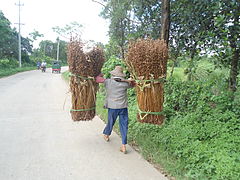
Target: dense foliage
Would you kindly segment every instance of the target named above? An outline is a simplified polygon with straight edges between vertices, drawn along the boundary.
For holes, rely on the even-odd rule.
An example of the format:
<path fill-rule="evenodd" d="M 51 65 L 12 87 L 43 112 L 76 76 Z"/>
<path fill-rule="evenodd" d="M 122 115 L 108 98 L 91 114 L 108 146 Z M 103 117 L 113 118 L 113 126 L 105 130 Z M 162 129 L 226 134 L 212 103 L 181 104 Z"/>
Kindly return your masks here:
<path fill-rule="evenodd" d="M 51 64 L 53 60 L 56 60 L 57 58 L 57 53 L 58 41 L 54 42 L 53 42 L 49 40 L 42 40 L 39 44 L 39 48 L 35 49 L 34 50 L 31 57 L 34 63 L 35 62 L 40 61 L 40 62 L 44 60 L 49 64 Z M 59 40 L 59 60 L 64 64 L 68 63 L 67 62 L 67 42 Z"/>
<path fill-rule="evenodd" d="M 240 119 L 240 91 L 233 92 L 228 91 L 226 71 L 222 69 L 215 69 L 213 64 L 209 63 L 205 57 L 205 63 L 197 65 L 199 70 L 194 73 L 195 81 L 188 81 L 184 76 L 184 71 L 179 71 L 181 75 L 175 74 L 171 77 L 169 76 L 165 85 L 165 92 L 164 113 L 166 117 L 164 125 L 160 126 L 137 122 L 136 113 L 137 113 L 136 102 L 136 95 L 134 89 L 128 90 L 129 110 L 129 134 L 130 144 L 137 145 L 143 155 L 149 160 L 160 165 L 172 175 L 179 179 L 222 179 L 237 180 L 240 175 L 240 161 L 239 156 L 240 148 L 239 129 Z M 107 117 L 107 110 L 103 110 L 104 96 L 104 89 L 100 89 L 97 100 L 97 112 L 105 121 Z M 109 72 L 118 64 L 124 66 L 123 62 L 119 59 L 112 57 L 104 64 L 103 73 L 109 78 Z M 182 69 L 186 66 L 184 62 L 176 69 Z M 206 70 L 200 70 L 202 65 Z"/>
<path fill-rule="evenodd" d="M 222 66 L 230 69 L 229 76 L 229 87 L 232 91 L 236 91 L 237 83 L 238 82 L 240 49 L 239 44 L 240 40 L 240 36 L 239 32 L 240 28 L 239 17 L 240 2 L 235 0 L 171 0 L 170 17 L 171 22 L 170 31 L 170 54 L 173 61 L 177 60 L 179 56 L 185 56 L 189 57 L 189 61 L 186 73 L 188 74 L 188 79 L 192 81 L 192 72 L 195 66 L 197 58 L 201 55 L 214 55 L 217 57 L 215 62 L 216 66 Z M 112 53 L 118 52 L 120 57 L 124 58 L 126 51 L 128 42 L 133 39 L 149 37 L 155 39 L 160 37 L 161 21 L 161 11 L 162 1 L 151 0 L 147 1 L 137 0 L 124 0 L 120 1 L 116 0 L 102 0 L 104 5 L 102 16 L 110 21 L 109 31 L 110 41 L 118 51 L 110 49 Z"/>
<path fill-rule="evenodd" d="M 217 84 L 210 81 L 200 82 L 174 81 L 176 80 L 170 79 L 165 86 L 165 110 L 166 118 L 164 126 L 159 126 L 148 124 L 142 124 L 136 121 L 136 112 L 135 95 L 130 91 L 131 94 L 129 98 L 129 114 L 130 118 L 129 129 L 129 138 L 133 144 L 137 144 L 145 156 L 155 163 L 159 163 L 173 175 L 181 179 L 189 178 L 196 179 L 222 179 L 237 180 L 240 174 L 239 161 L 240 140 L 238 136 L 239 132 L 240 114 L 240 91 L 232 102 L 232 96 L 227 90 L 223 91 L 217 88 Z M 170 161 L 175 159 L 175 164 L 170 167 L 175 170 L 169 170 L 167 166 Z M 169 160 L 162 163 L 161 154 L 165 154 L 164 158 Z"/>
<path fill-rule="evenodd" d="M 18 34 L 16 30 L 11 28 L 11 22 L 6 18 L 1 10 L 0 11 L 0 55 L 0 59 L 8 58 L 8 59 L 12 61 L 15 60 L 15 62 L 18 58 Z M 22 59 L 23 63 L 28 63 L 30 62 L 29 53 L 33 52 L 32 51 L 32 46 L 28 38 L 21 37 L 22 39 L 21 46 L 22 44 Z"/>
<path fill-rule="evenodd" d="M 21 51 L 22 69 L 17 67 L 19 66 L 18 59 L 19 50 L 18 43 L 18 33 L 15 28 L 11 29 L 11 22 L 6 18 L 1 10 L 0 11 L 0 68 L 0 77 L 7 76 L 19 72 L 32 69 L 36 67 L 36 63 L 38 62 L 46 61 L 48 65 L 51 65 L 53 60 L 57 60 L 57 53 L 59 58 L 63 65 L 67 63 L 67 56 L 66 52 L 67 42 L 59 39 L 59 38 L 54 42 L 47 40 L 43 40 L 39 43 L 39 47 L 33 50 L 33 43 L 39 38 L 45 35 L 41 34 L 36 30 L 29 34 L 29 37 L 21 37 Z M 56 52 L 59 47 L 59 54 Z M 71 26 L 67 28 L 71 31 Z"/>

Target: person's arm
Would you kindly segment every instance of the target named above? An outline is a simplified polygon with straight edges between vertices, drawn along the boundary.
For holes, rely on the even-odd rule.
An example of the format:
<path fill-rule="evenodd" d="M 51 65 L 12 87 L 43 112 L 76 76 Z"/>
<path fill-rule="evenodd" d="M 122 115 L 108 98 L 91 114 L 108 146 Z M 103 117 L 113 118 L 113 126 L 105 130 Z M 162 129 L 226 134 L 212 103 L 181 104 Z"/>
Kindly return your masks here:
<path fill-rule="evenodd" d="M 131 87 L 135 87 L 136 85 L 136 81 L 132 80 L 129 80 L 129 83 Z"/>
<path fill-rule="evenodd" d="M 105 83 L 103 82 L 107 79 L 103 78 L 103 74 L 99 74 L 95 79 L 97 83 Z"/>
<path fill-rule="evenodd" d="M 129 84 L 129 88 L 135 87 L 136 86 L 136 82 L 134 80 L 130 79 L 126 80 L 127 79 L 115 78 L 114 77 L 115 81 L 120 82 L 125 82 Z"/>
<path fill-rule="evenodd" d="M 136 82 L 133 80 L 127 80 L 129 84 L 130 88 L 132 88 L 136 86 Z"/>

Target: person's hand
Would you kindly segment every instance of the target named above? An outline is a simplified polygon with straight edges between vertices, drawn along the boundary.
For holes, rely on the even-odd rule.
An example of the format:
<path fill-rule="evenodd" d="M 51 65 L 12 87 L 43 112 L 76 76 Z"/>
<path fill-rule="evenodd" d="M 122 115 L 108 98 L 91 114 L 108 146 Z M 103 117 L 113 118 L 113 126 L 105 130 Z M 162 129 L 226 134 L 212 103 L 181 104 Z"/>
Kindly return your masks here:
<path fill-rule="evenodd" d="M 134 81 L 132 78 L 130 78 L 127 80 L 129 84 L 133 87 L 137 86 L 136 85 L 135 79 Z"/>
<path fill-rule="evenodd" d="M 96 82 L 99 83 L 103 83 L 105 80 L 105 78 L 103 78 L 104 74 L 102 73 L 101 73 L 96 77 L 95 78 Z"/>
<path fill-rule="evenodd" d="M 130 85 L 133 87 L 137 86 L 136 85 L 136 81 L 132 80 L 131 82 L 130 80 Z"/>

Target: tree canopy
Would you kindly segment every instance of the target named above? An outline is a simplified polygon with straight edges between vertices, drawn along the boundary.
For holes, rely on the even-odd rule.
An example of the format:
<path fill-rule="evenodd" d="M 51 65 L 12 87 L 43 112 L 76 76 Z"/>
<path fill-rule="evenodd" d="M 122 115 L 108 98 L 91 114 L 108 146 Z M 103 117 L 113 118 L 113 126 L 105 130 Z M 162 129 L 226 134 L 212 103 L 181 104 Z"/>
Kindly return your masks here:
<path fill-rule="evenodd" d="M 16 60 L 18 59 L 18 34 L 16 30 L 11 28 L 11 22 L 6 18 L 1 10 L 0 11 L 0 54 L 0 59 L 7 58 L 8 58 Z M 32 46 L 30 42 L 29 43 L 29 39 L 22 37 L 22 56 L 23 62 L 29 62 L 29 56 L 28 54 L 32 52 Z"/>
<path fill-rule="evenodd" d="M 232 91 L 236 91 L 237 79 L 239 72 L 239 66 L 240 22 L 239 17 L 240 13 L 240 2 L 235 0 L 169 0 L 170 4 L 170 18 L 171 20 L 169 45 L 172 59 L 176 58 L 179 56 L 186 56 L 190 58 L 189 62 L 188 73 L 191 74 L 196 58 L 202 55 L 212 56 L 215 55 L 218 60 L 216 65 L 226 67 L 230 69 L 229 80 L 229 87 Z M 104 0 L 98 1 L 103 7 L 102 16 L 110 21 L 109 32 L 110 40 L 111 44 L 115 45 L 115 50 L 111 49 L 112 52 L 116 52 L 119 48 L 120 57 L 124 58 L 124 54 L 128 43 L 131 39 L 143 38 L 148 37 L 155 39 L 160 37 L 162 10 L 163 1 L 151 0 L 147 1 L 137 0 Z"/>

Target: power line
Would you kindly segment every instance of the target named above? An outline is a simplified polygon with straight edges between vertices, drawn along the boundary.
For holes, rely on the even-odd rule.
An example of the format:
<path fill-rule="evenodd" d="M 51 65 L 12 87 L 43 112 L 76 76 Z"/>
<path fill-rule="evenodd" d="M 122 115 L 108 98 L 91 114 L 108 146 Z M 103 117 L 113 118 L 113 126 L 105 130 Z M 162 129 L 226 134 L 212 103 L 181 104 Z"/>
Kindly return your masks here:
<path fill-rule="evenodd" d="M 18 41 L 19 53 L 19 67 L 21 68 L 22 67 L 21 56 L 21 25 L 24 25 L 22 24 L 21 23 L 21 18 L 20 14 L 21 6 L 24 6 L 24 4 L 21 4 L 20 1 L 20 0 L 19 1 L 18 5 L 16 2 L 15 5 L 19 7 L 19 22 L 14 24 L 18 24 L 19 26 L 18 40 L 19 42 Z"/>

